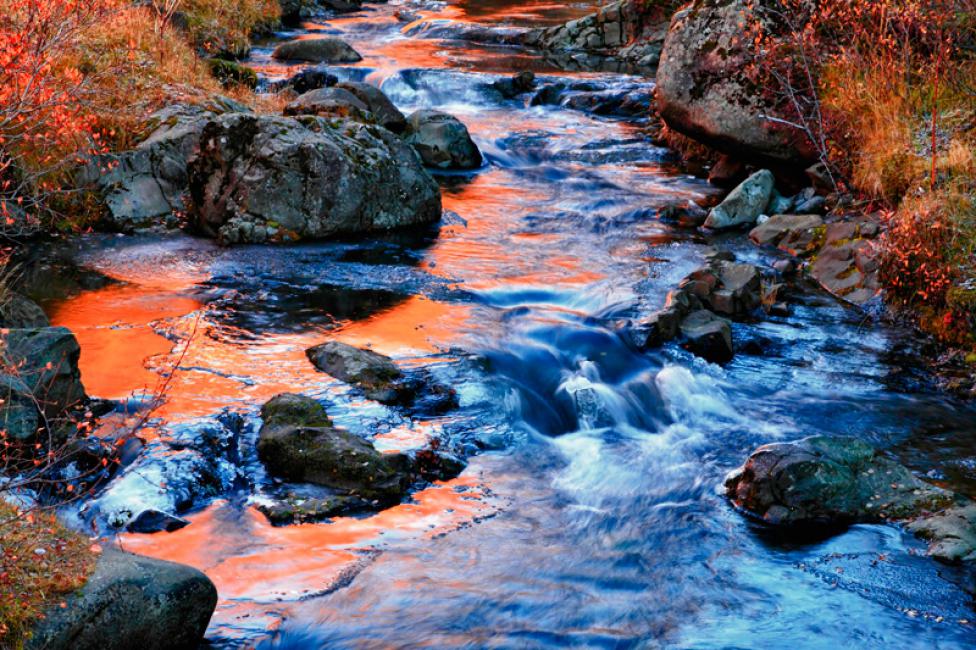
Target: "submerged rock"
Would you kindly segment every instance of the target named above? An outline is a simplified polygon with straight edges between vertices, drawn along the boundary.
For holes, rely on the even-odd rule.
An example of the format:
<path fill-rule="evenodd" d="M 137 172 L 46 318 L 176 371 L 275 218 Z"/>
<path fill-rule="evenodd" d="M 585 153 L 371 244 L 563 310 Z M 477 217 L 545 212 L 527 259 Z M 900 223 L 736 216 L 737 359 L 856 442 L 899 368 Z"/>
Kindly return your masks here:
<path fill-rule="evenodd" d="M 82 589 L 64 599 L 65 607 L 53 606 L 45 611 L 44 617 L 34 628 L 24 648 L 52 650 L 163 650 L 198 647 L 217 604 L 218 595 L 215 586 L 203 573 L 191 567 L 110 549 L 106 549 L 99 558 L 94 572 Z"/>
<path fill-rule="evenodd" d="M 765 445 L 754 451 L 744 465 L 730 474 L 725 483 L 727 495 L 739 507 L 773 525 L 841 525 L 918 517 L 925 512 L 939 510 L 953 503 L 953 494 L 918 480 L 903 466 L 887 458 L 862 441 L 845 437 L 814 436 L 797 441 Z"/>
<path fill-rule="evenodd" d="M 754 62 L 753 38 L 745 36 L 748 23 L 760 19 L 767 33 L 775 34 L 776 24 L 764 12 L 767 3 L 747 0 L 696 0 L 673 16 L 664 44 L 656 78 L 659 113 L 666 124 L 676 131 L 741 160 L 790 165 L 802 170 L 818 158 L 802 131 L 766 118 L 776 113 L 761 88 L 757 88 L 746 72 Z"/>
<path fill-rule="evenodd" d="M 711 210 L 704 224 L 707 228 L 718 229 L 724 229 L 754 224 L 760 215 L 765 212 L 770 202 L 774 188 L 775 180 L 772 173 L 767 170 L 762 170 L 752 175 L 735 188 L 720 204 Z"/>
<path fill-rule="evenodd" d="M 322 239 L 339 234 L 360 234 L 431 223 L 441 216 L 440 188 L 423 168 L 414 151 L 386 129 L 349 120 L 332 120 L 308 116 L 297 119 L 232 113 L 209 121 L 201 136 L 200 153 L 190 164 L 190 216 L 196 228 L 226 244 Z"/>
<path fill-rule="evenodd" d="M 471 138 L 465 125 L 456 118 L 445 113 L 433 110 L 419 110 L 407 117 L 407 127 L 403 138 L 419 153 L 425 165 L 443 170 L 454 169 L 464 170 L 479 168 L 482 163 L 481 153 Z"/>
<path fill-rule="evenodd" d="M 709 311 L 704 309 L 693 311 L 681 321 L 679 328 L 682 335 L 686 338 L 688 346 L 692 352 L 708 361 L 716 363 L 725 363 L 732 359 L 734 353 L 732 342 L 731 328 L 729 322 Z"/>
<path fill-rule="evenodd" d="M 349 63 L 361 61 L 362 56 L 344 41 L 333 37 L 295 40 L 278 45 L 272 53 L 273 58 L 281 60 L 296 60 L 320 63 Z"/>

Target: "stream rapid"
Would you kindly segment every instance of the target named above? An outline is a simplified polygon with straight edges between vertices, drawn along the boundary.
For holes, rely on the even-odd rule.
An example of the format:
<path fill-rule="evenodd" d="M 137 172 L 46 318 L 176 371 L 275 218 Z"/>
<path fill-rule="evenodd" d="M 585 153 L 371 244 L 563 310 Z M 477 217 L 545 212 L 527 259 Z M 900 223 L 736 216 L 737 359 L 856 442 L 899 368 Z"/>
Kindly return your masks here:
<path fill-rule="evenodd" d="M 216 648 L 544 647 L 817 648 L 961 648 L 973 645 L 971 600 L 943 567 L 924 557 L 924 544 L 894 526 L 859 525 L 828 539 L 801 542 L 773 537 L 732 509 L 719 490 L 724 476 L 760 444 L 820 433 L 854 435 L 884 449 L 919 473 L 976 496 L 976 418 L 972 409 L 923 389 L 910 339 L 813 290 L 795 293 L 790 316 L 734 325 L 734 336 L 762 354 L 739 354 L 725 368 L 705 363 L 675 345 L 641 354 L 623 333 L 622 325 L 659 307 L 679 279 L 701 264 L 709 241 L 654 218 L 661 206 L 716 196 L 706 182 L 680 171 L 672 154 L 649 141 L 646 113 L 599 115 L 600 98 L 625 95 L 631 104 L 647 106 L 654 80 L 612 72 L 567 72 L 533 52 L 448 38 L 472 23 L 494 28 L 552 25 L 590 12 L 595 4 L 454 0 L 413 5 L 371 4 L 356 13 L 316 18 L 257 47 L 249 63 L 270 80 L 284 78 L 300 69 L 270 59 L 275 41 L 326 34 L 340 36 L 364 55 L 362 63 L 331 68 L 339 77 L 378 84 L 403 112 L 436 107 L 464 121 L 487 160 L 474 174 L 439 174 L 446 218 L 431 230 L 359 240 L 283 246 L 223 248 L 188 235 L 86 236 L 72 241 L 68 252 L 76 264 L 113 281 L 60 283 L 43 302 L 55 323 L 72 328 L 81 343 L 83 379 L 90 395 L 121 401 L 116 420 L 136 418 L 164 376 L 173 375 L 142 450 L 81 515 L 107 522 L 130 501 L 185 510 L 189 524 L 176 532 L 119 536 L 126 549 L 197 566 L 217 584 L 221 599 L 206 638 Z M 469 459 L 459 478 L 427 487 L 396 508 L 325 522 L 273 527 L 256 508 L 271 485 L 253 451 L 261 403 L 286 390 L 320 398 L 337 424 L 371 439 L 380 449 L 417 449 L 436 437 Z M 303 350 L 330 338 L 373 349 L 408 367 L 424 366 L 458 391 L 460 408 L 443 416 L 409 416 L 368 401 L 310 365 Z M 487 84 L 524 69 L 535 70 L 541 83 L 577 84 L 556 104 L 534 106 L 498 95 Z M 214 428 L 225 435 L 218 457 L 200 460 L 184 450 Z M 193 489 L 201 461 L 222 476 L 222 489 L 204 494 Z M 734 238 L 718 242 L 747 261 L 769 265 L 761 252 Z M 395 9 L 418 12 L 413 24 L 397 21 Z"/>

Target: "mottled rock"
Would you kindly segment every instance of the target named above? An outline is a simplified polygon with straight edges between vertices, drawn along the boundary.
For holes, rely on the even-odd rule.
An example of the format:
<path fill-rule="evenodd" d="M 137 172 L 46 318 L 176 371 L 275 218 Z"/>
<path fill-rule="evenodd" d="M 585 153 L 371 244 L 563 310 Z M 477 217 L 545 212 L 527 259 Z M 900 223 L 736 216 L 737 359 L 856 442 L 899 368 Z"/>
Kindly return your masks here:
<path fill-rule="evenodd" d="M 218 595 L 214 584 L 201 572 L 191 567 L 106 548 L 98 560 L 95 571 L 81 590 L 66 597 L 64 607 L 52 606 L 45 612 L 45 616 L 35 627 L 26 645 L 26 649 L 65 650 L 168 650 L 176 648 L 193 648 L 199 645 L 216 606 Z"/>
<path fill-rule="evenodd" d="M 387 96 L 378 87 L 362 82 L 345 82 L 337 84 L 337 87 L 347 91 L 356 97 L 361 101 L 378 124 L 395 133 L 401 133 L 407 128 L 407 122 L 405 117 Z"/>
<path fill-rule="evenodd" d="M 743 466 L 730 474 L 725 483 L 728 497 L 738 506 L 769 523 L 776 525 L 831 525 L 881 521 L 916 517 L 924 512 L 938 510 L 952 503 L 952 494 L 917 479 L 903 466 L 887 458 L 862 441 L 845 437 L 814 436 L 797 441 L 765 445 L 753 452 Z"/>
<path fill-rule="evenodd" d="M 774 178 L 771 172 L 767 170 L 762 170 L 752 175 L 738 186 L 717 206 L 711 210 L 704 224 L 707 228 L 718 229 L 724 229 L 754 224 L 759 216 L 765 212 L 771 200 L 775 182 Z"/>
<path fill-rule="evenodd" d="M 190 218 L 198 230 L 227 244 L 290 241 L 325 238 L 341 234 L 360 234 L 431 223 L 441 216 L 440 188 L 423 168 L 415 152 L 387 129 L 350 120 L 333 120 L 305 115 L 299 119 L 231 113 L 209 121 L 200 137 L 200 153 L 190 164 Z"/>
<path fill-rule="evenodd" d="M 952 564 L 964 562 L 976 562 L 976 504 L 969 503 L 961 506 L 950 508 L 940 513 L 918 519 L 908 524 L 907 529 L 930 543 L 928 554 L 940 561 Z"/>
<path fill-rule="evenodd" d="M 383 403 L 393 404 L 409 402 L 414 396 L 413 387 L 403 383 L 404 375 L 390 358 L 369 350 L 361 349 L 336 341 L 330 341 L 308 349 L 306 354 L 315 367 L 339 380 L 353 385 L 363 390 L 367 397 Z"/>
<path fill-rule="evenodd" d="M 475 169 L 482 165 L 482 156 L 463 123 L 453 116 L 435 110 L 419 110 L 407 117 L 407 128 L 403 137 L 420 155 L 425 165 L 440 169 Z"/>
<path fill-rule="evenodd" d="M 276 47 L 272 54 L 273 58 L 281 60 L 296 60 L 323 63 L 350 63 L 362 60 L 361 55 L 345 42 L 340 39 L 332 37 L 296 40 L 283 43 Z"/>
<path fill-rule="evenodd" d="M 758 246 L 773 246 L 797 256 L 812 253 L 819 247 L 823 237 L 823 219 L 817 215 L 788 215 L 776 214 L 750 232 L 749 237 Z"/>
<path fill-rule="evenodd" d="M 767 34 L 775 37 L 777 25 L 764 11 L 768 3 L 746 0 L 696 0 L 673 15 L 664 44 L 656 78 L 658 107 L 662 118 L 670 128 L 724 153 L 745 161 L 805 168 L 818 158 L 801 131 L 766 118 L 777 115 L 767 96 L 745 72 L 754 62 L 754 39 L 743 36 L 746 22 L 760 20 Z"/>
<path fill-rule="evenodd" d="M 0 300 L 0 328 L 42 328 L 50 325 L 48 318 L 41 307 L 31 300 L 16 292 L 7 290 Z"/>

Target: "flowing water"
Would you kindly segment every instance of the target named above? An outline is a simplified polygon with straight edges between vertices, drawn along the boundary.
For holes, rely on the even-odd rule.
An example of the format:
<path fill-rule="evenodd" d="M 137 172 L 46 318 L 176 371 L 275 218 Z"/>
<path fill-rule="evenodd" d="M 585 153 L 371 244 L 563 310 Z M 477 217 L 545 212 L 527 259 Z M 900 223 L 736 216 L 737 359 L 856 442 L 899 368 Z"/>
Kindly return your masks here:
<path fill-rule="evenodd" d="M 431 231 L 362 241 L 224 249 L 190 236 L 86 237 L 72 243 L 74 261 L 115 281 L 65 283 L 45 301 L 55 323 L 72 327 L 81 342 L 83 378 L 91 394 L 123 401 L 116 419 L 145 406 L 162 378 L 172 374 L 157 423 L 140 454 L 81 516 L 103 523 L 133 502 L 188 510 L 189 525 L 177 532 L 121 536 L 124 548 L 198 566 L 217 583 L 221 599 L 207 636 L 215 647 L 307 648 L 384 647 L 803 647 L 952 648 L 972 646 L 970 601 L 953 571 L 920 556 L 923 545 L 893 526 L 856 526 L 832 538 L 801 543 L 772 537 L 731 509 L 718 490 L 724 476 L 759 444 L 817 433 L 852 434 L 888 450 L 920 472 L 976 495 L 976 442 L 973 410 L 923 390 L 910 370 L 919 364 L 900 332 L 881 329 L 813 290 L 795 294 L 792 315 L 734 327 L 737 341 L 755 341 L 762 355 L 740 354 L 724 368 L 704 363 L 675 346 L 640 354 L 621 333 L 621 324 L 657 308 L 679 279 L 701 263 L 706 241 L 654 220 L 660 205 L 713 196 L 707 183 L 679 172 L 668 152 L 649 143 L 643 116 L 599 116 L 585 109 L 592 98 L 622 92 L 645 103 L 653 81 L 614 73 L 567 73 L 528 51 L 425 37 L 471 23 L 503 28 L 554 24 L 587 13 L 593 4 L 459 0 L 418 6 L 421 22 L 406 26 L 392 16 L 398 5 L 370 5 L 359 13 L 311 21 L 285 38 L 340 34 L 365 56 L 360 64 L 335 69 L 340 76 L 377 83 L 405 112 L 422 107 L 450 111 L 467 124 L 488 161 L 476 174 L 441 175 L 446 219 Z M 321 397 L 339 424 L 373 439 L 382 448 L 417 448 L 436 436 L 469 457 L 469 467 L 459 478 L 421 490 L 410 501 L 376 514 L 273 528 L 256 509 L 271 484 L 256 459 L 253 445 L 260 403 L 284 390 Z M 462 407 L 446 416 L 410 417 L 366 401 L 309 365 L 303 349 L 330 338 L 374 348 L 406 366 L 425 366 L 458 390 Z M 534 69 L 544 81 L 591 82 L 576 102 L 571 92 L 560 105 L 534 106 L 493 93 L 485 84 L 522 69 Z M 216 458 L 190 454 L 186 449 L 214 427 L 225 436 Z M 253 64 L 270 79 L 296 71 L 270 60 L 270 43 L 254 51 Z M 194 490 L 202 466 L 218 474 L 219 489 Z M 760 253 L 732 239 L 721 244 L 760 264 Z"/>

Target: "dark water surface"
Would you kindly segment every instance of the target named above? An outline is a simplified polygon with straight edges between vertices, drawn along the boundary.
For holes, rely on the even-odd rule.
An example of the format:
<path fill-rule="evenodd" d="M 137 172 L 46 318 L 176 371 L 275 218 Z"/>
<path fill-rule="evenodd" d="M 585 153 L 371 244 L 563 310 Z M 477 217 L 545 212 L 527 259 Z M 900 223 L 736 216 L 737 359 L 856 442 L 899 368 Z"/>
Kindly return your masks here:
<path fill-rule="evenodd" d="M 650 144 L 640 118 L 601 117 L 567 106 L 531 106 L 493 94 L 484 84 L 524 67 L 567 82 L 587 79 L 615 91 L 650 92 L 647 79 L 607 73 L 567 73 L 524 51 L 403 35 L 392 4 L 307 24 L 305 33 L 338 33 L 363 53 L 365 60 L 340 74 L 377 83 L 405 111 L 431 106 L 453 113 L 467 124 L 489 163 L 475 175 L 441 176 L 447 217 L 433 230 L 374 241 L 225 249 L 192 237 L 94 237 L 76 242 L 77 261 L 121 282 L 76 290 L 47 304 L 55 322 L 74 328 L 81 342 L 83 377 L 92 395 L 139 400 L 191 342 L 162 409 L 159 436 L 88 510 L 107 522 L 131 501 L 172 508 L 192 468 L 160 442 L 194 435 L 224 409 L 243 413 L 248 422 L 223 466 L 228 478 L 224 492 L 194 499 L 190 525 L 174 533 L 123 536 L 125 548 L 196 565 L 216 582 L 222 598 L 207 637 L 215 647 L 307 648 L 398 647 L 971 648 L 970 598 L 952 582 L 954 573 L 919 555 L 924 546 L 895 527 L 857 526 L 831 539 L 804 544 L 773 539 L 733 511 L 717 491 L 725 474 L 759 444 L 817 433 L 853 434 L 891 451 L 914 468 L 973 495 L 976 478 L 974 411 L 916 388 L 901 334 L 866 325 L 863 317 L 814 292 L 796 296 L 793 316 L 735 327 L 737 341 L 757 340 L 764 356 L 739 355 L 725 369 L 704 363 L 676 347 L 640 355 L 618 334 L 621 323 L 658 307 L 677 280 L 701 263 L 705 242 L 652 218 L 662 204 L 711 196 L 705 182 L 676 172 L 667 152 Z M 252 451 L 257 408 L 282 390 L 321 396 L 338 423 L 392 449 L 418 447 L 437 436 L 471 457 L 461 478 L 422 490 L 413 501 L 374 515 L 274 529 L 255 508 L 270 485 Z M 413 419 L 362 399 L 307 364 L 303 349 L 330 337 L 390 354 L 406 366 L 424 365 L 458 389 L 462 408 L 447 416 Z M 423 20 L 463 21 L 496 27 L 552 24 L 589 12 L 593 4 L 483 0 L 422 5 Z M 270 44 L 254 53 L 255 66 L 272 78 L 295 71 L 270 61 Z M 759 252 L 735 243 L 744 259 L 760 262 Z"/>

